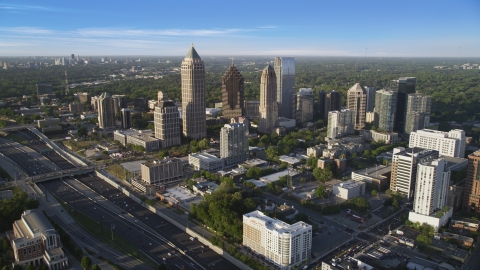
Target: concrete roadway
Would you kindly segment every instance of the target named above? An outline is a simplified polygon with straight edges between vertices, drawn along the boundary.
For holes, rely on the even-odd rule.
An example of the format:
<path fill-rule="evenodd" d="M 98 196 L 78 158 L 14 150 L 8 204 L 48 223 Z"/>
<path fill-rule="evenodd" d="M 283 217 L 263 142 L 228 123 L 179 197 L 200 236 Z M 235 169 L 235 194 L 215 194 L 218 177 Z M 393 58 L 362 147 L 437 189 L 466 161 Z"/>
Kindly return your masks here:
<path fill-rule="evenodd" d="M 81 212 L 91 217 L 99 223 L 103 223 L 105 231 L 109 227 L 115 226 L 114 230 L 116 234 L 120 235 L 126 240 L 130 242 L 159 263 L 162 263 L 164 257 L 166 260 L 166 264 L 169 269 L 199 269 L 191 265 L 191 261 L 177 252 L 173 253 L 173 249 L 156 236 L 138 226 L 138 225 L 127 220 L 120 214 L 111 211 L 100 204 L 91 200 L 59 180 L 42 183 L 49 190 L 72 206 L 76 205 L 77 211 Z M 171 256 L 167 255 L 171 252 Z"/>
<path fill-rule="evenodd" d="M 106 182 L 97 177 L 91 176 L 83 176 L 77 179 L 98 194 L 103 195 L 103 203 L 105 199 L 116 204 L 120 208 L 116 211 L 123 211 L 130 214 L 137 220 L 147 225 L 150 230 L 172 242 L 175 246 L 180 248 L 190 256 L 198 263 L 207 268 L 226 270 L 238 269 L 238 268 L 209 248 L 196 240 L 191 242 L 190 235 L 180 229 L 136 202 Z M 176 213 L 173 215 L 179 215 Z"/>

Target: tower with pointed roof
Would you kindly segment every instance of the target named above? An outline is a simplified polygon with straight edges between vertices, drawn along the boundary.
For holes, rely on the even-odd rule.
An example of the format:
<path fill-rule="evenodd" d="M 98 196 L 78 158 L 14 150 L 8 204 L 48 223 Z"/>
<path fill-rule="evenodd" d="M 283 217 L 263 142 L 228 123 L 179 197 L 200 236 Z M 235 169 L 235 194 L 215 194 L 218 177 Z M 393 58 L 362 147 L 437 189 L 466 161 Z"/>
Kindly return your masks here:
<path fill-rule="evenodd" d="M 109 92 L 105 92 L 103 93 L 102 93 L 98 101 L 98 122 L 99 128 L 101 128 L 105 130 L 111 130 L 115 129 L 116 125 L 114 105 L 114 100 Z"/>
<path fill-rule="evenodd" d="M 237 117 L 240 117 L 244 115 L 244 79 L 232 61 L 232 64 L 226 72 L 222 79 L 222 113 L 225 119 L 229 119 Z"/>
<path fill-rule="evenodd" d="M 279 115 L 277 99 L 277 80 L 275 71 L 269 64 L 262 72 L 260 88 L 260 104 L 259 108 L 260 116 L 258 131 L 262 133 L 272 134 L 275 130 L 278 125 L 278 117 Z"/>
<path fill-rule="evenodd" d="M 205 68 L 204 63 L 194 48 L 193 43 L 192 46 L 182 62 L 181 69 L 182 101 L 182 111 L 183 133 L 187 138 L 198 140 L 206 137 L 206 111 L 205 88 Z"/>
<path fill-rule="evenodd" d="M 366 108 L 367 102 L 367 95 L 366 91 L 364 87 L 358 83 L 357 83 L 349 89 L 347 95 L 347 108 L 355 112 L 354 125 L 354 129 L 361 129 L 365 127 Z"/>

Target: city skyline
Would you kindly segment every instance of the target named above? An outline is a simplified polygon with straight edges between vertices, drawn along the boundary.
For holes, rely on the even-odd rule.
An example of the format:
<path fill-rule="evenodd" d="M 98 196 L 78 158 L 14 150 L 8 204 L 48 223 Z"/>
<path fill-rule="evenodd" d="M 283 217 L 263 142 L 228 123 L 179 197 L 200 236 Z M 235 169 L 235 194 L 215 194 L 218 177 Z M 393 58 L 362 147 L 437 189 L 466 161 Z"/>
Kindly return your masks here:
<path fill-rule="evenodd" d="M 246 2 L 233 8 L 224 2 L 216 1 L 201 5 L 192 1 L 184 1 L 181 5 L 171 2 L 153 2 L 142 5 L 131 5 L 124 3 L 111 4 L 100 2 L 67 3 L 44 1 L 41 5 L 33 1 L 0 1 L 0 16 L 3 20 L 0 29 L 0 56 L 52 56 L 76 54 L 81 55 L 138 55 L 183 56 L 185 47 L 193 42 L 204 56 L 216 55 L 221 56 L 252 55 L 399 57 L 480 57 L 480 19 L 477 15 L 480 10 L 480 3 L 472 0 L 426 2 L 404 1 L 395 3 L 376 1 L 366 3 L 353 1 L 331 2 L 304 1 L 294 6 L 273 2 Z M 197 18 L 197 20 L 178 20 L 179 13 L 184 18 Z M 391 12 L 402 15 L 394 19 Z M 231 17 L 242 17 L 242 20 L 232 20 Z"/>

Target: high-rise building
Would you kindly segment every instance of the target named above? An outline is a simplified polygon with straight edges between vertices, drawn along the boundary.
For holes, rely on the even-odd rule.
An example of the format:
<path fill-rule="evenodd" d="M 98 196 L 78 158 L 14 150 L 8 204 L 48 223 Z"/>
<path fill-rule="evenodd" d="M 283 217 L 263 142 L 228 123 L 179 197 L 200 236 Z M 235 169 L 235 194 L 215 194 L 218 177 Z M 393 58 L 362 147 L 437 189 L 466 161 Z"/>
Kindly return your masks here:
<path fill-rule="evenodd" d="M 148 109 L 148 99 L 144 98 L 135 98 L 133 104 L 134 102 L 134 109 L 138 111 L 147 111 Z"/>
<path fill-rule="evenodd" d="M 346 109 L 339 111 L 330 111 L 328 114 L 327 137 L 333 139 L 349 135 L 354 133 L 354 125 L 355 113 L 353 110 Z"/>
<path fill-rule="evenodd" d="M 325 119 L 325 115 L 324 117 L 325 111 L 325 104 L 326 94 L 324 90 L 320 90 L 318 93 L 318 111 L 321 119 Z"/>
<path fill-rule="evenodd" d="M 132 127 L 132 120 L 131 113 L 130 109 L 126 108 L 122 108 L 121 111 L 121 117 L 122 129 L 128 129 Z"/>
<path fill-rule="evenodd" d="M 36 84 L 37 90 L 37 97 L 41 95 L 49 94 L 53 94 L 52 86 L 47 84 Z"/>
<path fill-rule="evenodd" d="M 158 96 L 159 97 L 158 104 L 155 108 L 154 116 L 155 134 L 156 138 L 160 139 L 160 148 L 167 148 L 181 144 L 180 129 L 180 117 L 179 112 L 177 107 L 173 101 L 169 101 L 166 94 L 160 94 L 163 92 L 159 91 Z"/>
<path fill-rule="evenodd" d="M 465 132 L 459 129 L 455 129 L 448 132 L 426 129 L 418 130 L 410 134 L 409 143 L 409 147 L 417 147 L 425 149 L 437 150 L 442 156 L 447 156 L 451 157 L 464 158 L 465 154 L 466 141 Z"/>
<path fill-rule="evenodd" d="M 475 214 L 478 216 L 480 213 L 480 150 L 473 153 L 468 156 L 468 161 L 467 174 L 466 181 L 464 189 L 463 210 L 470 214 Z"/>
<path fill-rule="evenodd" d="M 440 158 L 431 161 L 421 162 L 417 165 L 417 172 L 416 185 L 414 199 L 414 206 L 413 210 L 417 213 L 423 215 L 430 215 L 439 210 L 443 210 L 447 203 L 448 189 L 449 191 L 450 171 L 447 166 L 448 162 L 444 159 Z"/>
<path fill-rule="evenodd" d="M 121 109 L 127 107 L 126 102 L 125 95 L 112 95 L 112 96 L 114 103 L 114 109 L 115 115 L 116 115 L 121 112 Z"/>
<path fill-rule="evenodd" d="M 260 101 L 258 100 L 245 100 L 245 107 L 244 105 L 245 110 L 245 114 L 246 118 L 251 119 L 255 119 L 260 117 L 259 107 L 260 105 Z"/>
<path fill-rule="evenodd" d="M 375 93 L 376 91 L 374 87 L 370 87 L 366 86 L 364 87 L 366 92 L 367 97 L 366 108 L 366 112 L 372 112 L 374 111 L 375 97 Z"/>
<path fill-rule="evenodd" d="M 328 120 L 328 112 L 331 111 L 340 111 L 342 108 L 342 98 L 341 93 L 334 90 L 333 90 L 328 93 L 327 93 L 325 97 L 324 114 L 325 120 Z"/>
<path fill-rule="evenodd" d="M 405 195 L 409 199 L 413 198 L 416 185 L 417 173 L 417 165 L 422 162 L 427 162 L 438 158 L 439 154 L 438 151 L 432 150 L 426 150 L 419 148 L 409 148 L 397 147 L 399 148 L 394 148 L 392 158 L 392 169 L 390 187 L 391 190 Z"/>
<path fill-rule="evenodd" d="M 379 128 L 382 131 L 387 132 L 391 132 L 394 130 L 394 126 L 395 120 L 397 92 L 382 89 L 376 92 L 375 97 L 375 106 L 374 110 L 375 114 L 375 126 Z"/>
<path fill-rule="evenodd" d="M 243 245 L 264 256 L 266 259 L 282 269 L 289 266 L 296 265 L 309 259 L 311 254 L 312 238 L 312 226 L 302 221 L 290 225 L 280 220 L 269 217 L 257 210 L 243 215 Z"/>
<path fill-rule="evenodd" d="M 232 64 L 229 68 L 224 75 L 222 79 L 222 114 L 225 119 L 230 119 L 236 117 L 240 117 L 244 115 L 244 79 L 232 61 Z"/>
<path fill-rule="evenodd" d="M 111 129 L 115 129 L 116 123 L 114 109 L 114 101 L 110 94 L 111 93 L 105 92 L 99 97 L 98 102 L 98 122 L 99 128 L 101 128 L 107 130 Z"/>
<path fill-rule="evenodd" d="M 366 108 L 367 100 L 367 95 L 366 91 L 364 87 L 358 83 L 357 83 L 349 89 L 347 95 L 347 109 L 353 110 L 355 112 L 354 125 L 354 129 L 361 129 L 365 127 Z"/>
<path fill-rule="evenodd" d="M 407 98 L 407 94 L 413 94 L 417 91 L 415 89 L 416 87 L 416 77 L 402 77 L 397 80 L 392 80 L 390 83 L 389 90 L 397 92 L 396 109 L 395 116 L 396 114 L 395 120 L 394 131 L 400 133 L 400 134 L 404 133 L 405 124 L 406 120 Z"/>
<path fill-rule="evenodd" d="M 277 100 L 277 80 L 276 76 L 275 71 L 269 64 L 263 71 L 261 76 L 260 91 L 260 104 L 259 108 L 260 116 L 258 131 L 262 133 L 272 134 L 275 130 L 278 125 L 278 118 L 279 116 Z"/>
<path fill-rule="evenodd" d="M 294 93 L 295 95 L 295 62 L 293 57 L 276 57 L 274 63 L 274 68 L 276 76 L 276 93 L 278 105 L 279 112 L 279 116 L 291 119 L 292 117 L 292 105 L 291 98 Z"/>
<path fill-rule="evenodd" d="M 409 94 L 407 97 L 406 119 L 404 133 L 409 134 L 420 129 L 428 128 L 430 121 L 431 96 L 420 94 Z"/>
<path fill-rule="evenodd" d="M 292 116 L 296 121 L 296 123 L 302 123 L 312 121 L 314 112 L 313 111 L 314 99 L 313 90 L 310 88 L 300 88 L 298 92 L 292 96 Z"/>
<path fill-rule="evenodd" d="M 141 176 L 142 180 L 151 185 L 167 184 L 174 181 L 182 178 L 184 174 L 184 168 L 182 160 L 176 158 L 172 158 L 166 157 L 161 160 L 148 161 L 141 164 Z"/>
<path fill-rule="evenodd" d="M 240 123 L 234 123 L 230 124 L 226 124 L 221 128 L 220 135 L 220 156 L 224 161 L 225 166 L 230 166 L 241 163 L 248 159 L 249 155 L 249 143 L 247 135 L 248 133 L 248 126 Z"/>
<path fill-rule="evenodd" d="M 78 94 L 78 98 L 80 102 L 90 104 L 91 102 L 91 95 L 89 93 L 83 92 L 85 93 L 80 93 Z"/>
<path fill-rule="evenodd" d="M 204 63 L 194 48 L 192 43 L 192 46 L 182 62 L 181 69 L 182 95 L 182 110 L 183 134 L 187 137 L 198 140 L 206 137 L 206 117 L 205 82 L 205 68 Z"/>

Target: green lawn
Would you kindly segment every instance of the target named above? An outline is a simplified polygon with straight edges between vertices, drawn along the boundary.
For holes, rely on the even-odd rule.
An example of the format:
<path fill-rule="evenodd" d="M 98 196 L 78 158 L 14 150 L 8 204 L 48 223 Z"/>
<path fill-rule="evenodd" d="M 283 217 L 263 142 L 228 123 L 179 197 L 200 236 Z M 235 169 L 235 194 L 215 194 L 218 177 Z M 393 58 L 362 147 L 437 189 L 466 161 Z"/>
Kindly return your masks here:
<path fill-rule="evenodd" d="M 131 256 L 138 259 L 152 268 L 155 269 L 158 267 L 158 263 L 154 262 L 147 256 L 143 252 L 139 252 L 138 248 L 114 232 L 113 235 L 113 242 L 112 239 L 112 235 L 109 227 L 103 226 L 103 233 L 102 228 L 98 222 L 86 215 L 85 215 L 78 210 L 76 216 L 74 211 L 69 211 L 73 209 L 73 207 L 67 204 L 57 197 L 55 196 L 57 200 L 78 224 L 91 234 L 101 240 L 105 243 L 114 248 L 118 249 Z"/>

